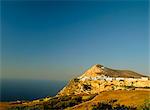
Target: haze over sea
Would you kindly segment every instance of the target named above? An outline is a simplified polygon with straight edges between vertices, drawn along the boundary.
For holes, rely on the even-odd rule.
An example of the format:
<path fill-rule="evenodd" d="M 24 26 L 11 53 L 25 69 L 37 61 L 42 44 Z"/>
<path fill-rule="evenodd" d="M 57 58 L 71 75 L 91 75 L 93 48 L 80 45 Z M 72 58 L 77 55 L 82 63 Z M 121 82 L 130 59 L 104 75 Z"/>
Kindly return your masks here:
<path fill-rule="evenodd" d="M 14 80 L 2 79 L 0 83 L 1 87 L 1 101 L 8 101 L 25 100 L 31 100 L 40 98 L 49 96 L 53 96 L 57 94 L 57 92 L 63 88 L 67 82 L 68 81 L 59 81 L 43 80 Z"/>

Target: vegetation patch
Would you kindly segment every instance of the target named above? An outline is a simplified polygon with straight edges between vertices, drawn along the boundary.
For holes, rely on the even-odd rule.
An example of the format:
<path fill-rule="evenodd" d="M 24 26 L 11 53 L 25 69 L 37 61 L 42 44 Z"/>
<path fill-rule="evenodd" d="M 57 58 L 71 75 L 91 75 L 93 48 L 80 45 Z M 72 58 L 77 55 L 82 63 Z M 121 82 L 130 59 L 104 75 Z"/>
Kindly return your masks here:
<path fill-rule="evenodd" d="M 83 90 L 91 90 L 91 85 L 83 84 Z"/>
<path fill-rule="evenodd" d="M 96 95 L 95 94 L 93 95 L 87 95 L 89 96 L 85 98 L 85 96 L 83 95 L 79 96 L 81 95 L 76 96 L 78 95 L 71 96 L 67 95 L 59 97 L 55 97 L 46 102 L 42 101 L 44 102 L 40 104 L 36 104 L 29 106 L 28 104 L 27 106 L 21 105 L 10 107 L 9 110 L 62 110 L 69 107 L 72 107 L 86 101 L 93 99 Z"/>
<path fill-rule="evenodd" d="M 117 103 L 117 100 L 115 99 L 113 100 L 108 101 L 110 102 L 100 102 L 96 105 L 93 105 L 92 110 L 136 110 L 136 107 L 127 106 L 123 105 L 119 105 L 119 104 L 114 105 L 116 101 Z"/>

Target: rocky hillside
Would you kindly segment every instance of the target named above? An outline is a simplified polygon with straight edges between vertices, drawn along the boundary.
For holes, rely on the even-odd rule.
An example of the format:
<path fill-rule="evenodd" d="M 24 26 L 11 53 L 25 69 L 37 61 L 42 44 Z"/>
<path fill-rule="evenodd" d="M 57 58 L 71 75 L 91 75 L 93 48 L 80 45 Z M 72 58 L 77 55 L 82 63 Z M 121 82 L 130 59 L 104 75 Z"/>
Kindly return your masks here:
<path fill-rule="evenodd" d="M 127 70 L 116 70 L 108 68 L 98 64 L 96 64 L 90 68 L 78 77 L 75 78 L 69 81 L 69 82 L 56 96 L 52 97 L 46 97 L 44 98 L 31 101 L 26 101 L 6 102 L 0 103 L 0 110 L 149 110 L 150 106 L 150 100 L 149 96 L 150 88 L 150 82 L 149 78 L 141 74 L 139 74 L 135 72 Z"/>
<path fill-rule="evenodd" d="M 149 78 L 143 75 L 132 71 L 126 70 L 118 70 L 112 69 L 105 67 L 102 65 L 97 64 L 93 66 L 86 71 L 80 76 L 73 79 L 69 81 L 68 85 L 63 88 L 58 94 L 57 96 L 68 95 L 86 94 L 92 94 L 99 93 L 103 91 L 116 90 L 124 90 L 139 89 L 143 89 L 150 88 L 150 80 L 147 79 Z M 142 78 L 146 78 L 144 79 L 142 81 Z"/>
<path fill-rule="evenodd" d="M 143 76 L 144 76 L 144 75 L 137 73 L 133 71 L 127 70 L 117 70 L 108 68 L 103 66 L 104 65 L 97 64 L 93 66 L 83 73 L 84 74 L 80 76 L 83 77 L 81 76 L 86 76 L 90 77 L 88 76 L 94 77 L 102 74 L 107 76 L 114 77 L 122 77 L 127 78 L 131 77 L 135 78 L 139 78 Z"/>

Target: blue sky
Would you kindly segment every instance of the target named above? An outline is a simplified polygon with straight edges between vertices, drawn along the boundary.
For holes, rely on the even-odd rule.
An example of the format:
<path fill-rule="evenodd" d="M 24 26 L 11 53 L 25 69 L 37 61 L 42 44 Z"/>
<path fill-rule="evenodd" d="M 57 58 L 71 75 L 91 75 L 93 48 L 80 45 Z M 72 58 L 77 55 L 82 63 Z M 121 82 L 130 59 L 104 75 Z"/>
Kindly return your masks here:
<path fill-rule="evenodd" d="M 20 79 L 38 79 L 61 80 L 68 80 L 71 78 L 80 74 L 92 65 L 97 63 L 102 64 L 108 67 L 119 69 L 130 69 L 144 74 L 148 74 L 148 5 L 148 1 L 141 1 L 106 1 L 108 2 L 100 1 L 94 1 L 96 2 L 88 1 L 41 1 L 21 1 L 23 2 L 15 1 L 6 1 L 1 3 L 1 7 L 2 37 L 2 78 L 7 78 L 11 79 L 15 78 Z"/>

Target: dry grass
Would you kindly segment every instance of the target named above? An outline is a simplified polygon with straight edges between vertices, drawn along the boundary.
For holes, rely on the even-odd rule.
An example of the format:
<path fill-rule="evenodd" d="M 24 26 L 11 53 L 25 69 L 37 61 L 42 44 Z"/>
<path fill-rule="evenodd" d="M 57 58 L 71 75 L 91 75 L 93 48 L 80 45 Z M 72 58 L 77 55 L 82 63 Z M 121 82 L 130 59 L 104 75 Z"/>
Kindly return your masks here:
<path fill-rule="evenodd" d="M 140 106 L 144 103 L 145 100 L 150 99 L 150 91 L 142 91 L 138 90 L 134 91 L 136 90 L 130 91 L 123 90 L 120 90 L 116 91 L 109 91 L 103 92 L 95 97 L 94 99 L 87 102 L 85 102 L 69 109 L 70 110 L 90 110 L 92 109 L 92 105 L 94 105 L 98 103 L 98 102 L 102 102 L 106 101 L 106 102 L 110 100 L 115 99 L 117 100 L 116 104 L 124 105 L 129 106 L 139 107 Z"/>
<path fill-rule="evenodd" d="M 114 102 L 117 104 L 129 106 L 132 106 L 137 107 L 143 104 L 146 99 L 150 99 L 150 91 L 138 90 L 129 90 L 131 91 L 123 90 L 119 90 L 115 91 L 108 91 L 102 92 L 96 96 L 96 97 L 89 101 L 85 102 L 82 103 L 73 107 L 69 108 L 66 109 L 69 110 L 90 110 L 92 109 L 92 105 L 94 105 L 98 103 L 98 102 L 102 102 L 106 101 L 105 102 L 109 101 L 113 99 L 117 100 L 117 102 Z M 25 104 L 13 104 L 5 102 L 0 102 L 0 110 L 7 110 L 8 107 L 13 106 L 22 106 Z M 28 106 L 31 106 L 35 104 L 36 103 L 32 104 L 34 103 L 28 103 Z M 80 95 L 83 96 L 83 99 L 89 96 L 86 95 Z"/>
<path fill-rule="evenodd" d="M 7 110 L 8 106 L 9 108 L 9 103 L 5 102 L 0 102 L 0 110 Z"/>

